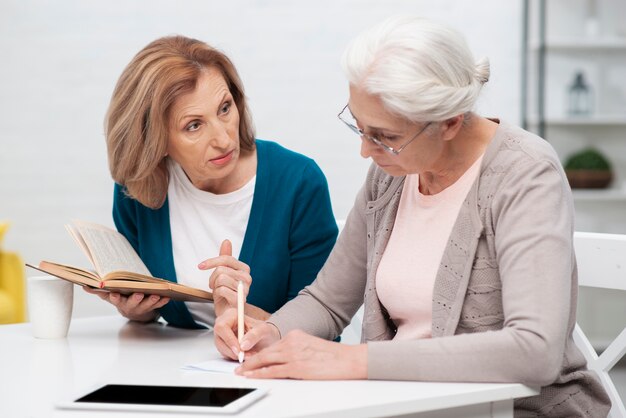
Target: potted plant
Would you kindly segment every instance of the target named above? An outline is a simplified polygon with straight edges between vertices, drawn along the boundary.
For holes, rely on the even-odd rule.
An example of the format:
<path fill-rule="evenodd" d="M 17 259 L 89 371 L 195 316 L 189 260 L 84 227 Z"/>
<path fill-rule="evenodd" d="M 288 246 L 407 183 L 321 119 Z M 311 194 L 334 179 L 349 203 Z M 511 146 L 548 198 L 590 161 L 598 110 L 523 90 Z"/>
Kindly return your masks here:
<path fill-rule="evenodd" d="M 613 174 L 610 162 L 597 150 L 592 148 L 588 148 L 571 155 L 566 161 L 564 167 L 569 183 L 572 188 L 605 188 L 612 182 Z"/>

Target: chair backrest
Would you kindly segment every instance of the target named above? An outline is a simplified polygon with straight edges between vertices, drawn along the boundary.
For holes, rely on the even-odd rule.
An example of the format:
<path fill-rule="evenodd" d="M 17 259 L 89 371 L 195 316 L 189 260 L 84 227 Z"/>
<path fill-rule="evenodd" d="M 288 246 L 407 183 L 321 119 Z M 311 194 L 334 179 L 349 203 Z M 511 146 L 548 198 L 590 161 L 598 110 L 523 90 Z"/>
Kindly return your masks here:
<path fill-rule="evenodd" d="M 574 243 L 578 267 L 579 287 L 588 287 L 621 290 L 626 290 L 626 235 L 596 233 L 576 232 L 574 236 Z M 594 370 L 599 376 L 606 391 L 611 399 L 613 405 L 609 417 L 614 418 L 626 418 L 626 409 L 608 373 L 623 356 L 626 351 L 626 328 L 617 336 L 599 356 L 577 323 L 574 333 L 574 340 L 586 358 L 589 369 Z"/>

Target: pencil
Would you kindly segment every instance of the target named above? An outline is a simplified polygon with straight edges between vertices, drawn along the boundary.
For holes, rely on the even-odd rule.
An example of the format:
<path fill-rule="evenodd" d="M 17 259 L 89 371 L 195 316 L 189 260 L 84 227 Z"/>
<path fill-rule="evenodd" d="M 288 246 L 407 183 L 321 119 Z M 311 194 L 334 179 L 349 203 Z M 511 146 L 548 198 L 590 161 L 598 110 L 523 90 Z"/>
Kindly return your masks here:
<path fill-rule="evenodd" d="M 244 335 L 244 307 L 245 303 L 244 299 L 243 282 L 239 281 L 237 288 L 237 310 L 238 332 L 238 339 L 240 345 Z M 238 357 L 239 363 L 242 363 L 244 359 L 244 351 L 239 351 Z"/>

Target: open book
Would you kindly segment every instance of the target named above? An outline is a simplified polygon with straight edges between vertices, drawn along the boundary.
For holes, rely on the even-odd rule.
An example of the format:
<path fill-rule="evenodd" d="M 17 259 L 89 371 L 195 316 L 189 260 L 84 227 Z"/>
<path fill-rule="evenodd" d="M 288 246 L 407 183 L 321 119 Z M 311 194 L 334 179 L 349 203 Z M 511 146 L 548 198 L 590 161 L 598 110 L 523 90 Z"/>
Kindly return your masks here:
<path fill-rule="evenodd" d="M 128 241 L 123 235 L 116 231 L 101 225 L 82 221 L 75 221 L 70 225 L 66 225 L 67 230 L 86 255 L 95 269 L 94 271 L 48 261 L 41 261 L 38 267 L 27 264 L 27 266 L 35 269 L 80 285 L 105 291 L 117 292 L 126 295 L 133 293 L 143 293 L 170 297 L 171 299 L 198 302 L 210 302 L 213 298 L 211 292 L 153 277 L 147 268 Z"/>

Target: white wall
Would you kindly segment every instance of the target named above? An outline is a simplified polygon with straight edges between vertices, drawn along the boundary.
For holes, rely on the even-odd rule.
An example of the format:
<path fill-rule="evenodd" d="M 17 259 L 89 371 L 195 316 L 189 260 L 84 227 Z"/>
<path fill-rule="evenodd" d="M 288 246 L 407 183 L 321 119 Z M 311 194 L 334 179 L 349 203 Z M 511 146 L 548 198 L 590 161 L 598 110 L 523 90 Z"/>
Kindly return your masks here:
<path fill-rule="evenodd" d="M 108 173 L 102 122 L 115 81 L 131 57 L 146 44 L 160 36 L 178 34 L 199 38 L 225 51 L 235 61 L 246 87 L 259 138 L 275 140 L 316 160 L 328 178 L 336 217 L 345 218 L 369 164 L 359 156 L 359 141 L 335 117 L 347 100 L 347 87 L 338 65 L 342 50 L 354 35 L 391 14 L 411 12 L 446 21 L 465 33 L 476 56 L 489 56 L 493 72 L 478 108 L 481 113 L 519 123 L 519 100 L 521 1 L 405 0 L 342 0 L 290 1 L 286 0 L 224 1 L 191 0 L 180 2 L 157 0 L 105 1 L 65 1 L 3 0 L 0 6 L 0 219 L 13 222 L 3 247 L 19 252 L 28 263 L 46 259 L 88 266 L 86 260 L 64 230 L 63 225 L 74 217 L 111 225 L 112 182 Z M 74 316 L 98 314 L 112 311 L 103 303 L 94 303 L 79 291 Z"/>

